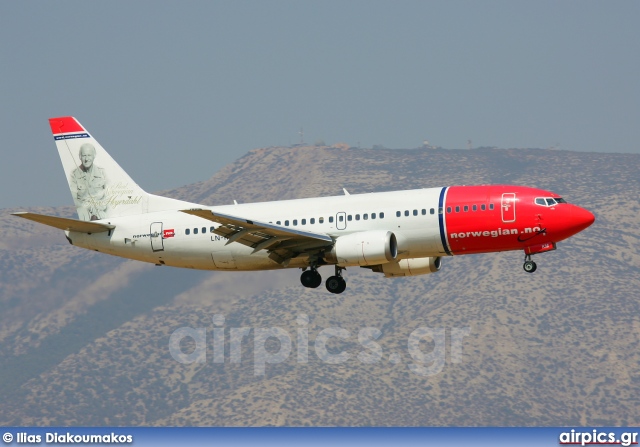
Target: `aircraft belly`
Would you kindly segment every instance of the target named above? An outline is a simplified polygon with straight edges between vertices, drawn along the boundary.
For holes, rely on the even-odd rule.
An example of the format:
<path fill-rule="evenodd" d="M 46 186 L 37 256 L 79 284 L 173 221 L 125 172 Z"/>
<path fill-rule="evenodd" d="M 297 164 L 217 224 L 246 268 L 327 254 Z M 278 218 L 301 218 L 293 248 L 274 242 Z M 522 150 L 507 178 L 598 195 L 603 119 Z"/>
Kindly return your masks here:
<path fill-rule="evenodd" d="M 237 270 L 236 258 L 231 250 L 219 250 L 211 252 L 211 257 L 216 269 L 225 270 Z"/>
<path fill-rule="evenodd" d="M 253 257 L 244 257 L 236 259 L 237 270 L 246 270 L 250 271 L 257 270 L 269 270 L 280 269 L 284 268 L 284 266 L 268 258 L 260 257 L 261 258 Z"/>

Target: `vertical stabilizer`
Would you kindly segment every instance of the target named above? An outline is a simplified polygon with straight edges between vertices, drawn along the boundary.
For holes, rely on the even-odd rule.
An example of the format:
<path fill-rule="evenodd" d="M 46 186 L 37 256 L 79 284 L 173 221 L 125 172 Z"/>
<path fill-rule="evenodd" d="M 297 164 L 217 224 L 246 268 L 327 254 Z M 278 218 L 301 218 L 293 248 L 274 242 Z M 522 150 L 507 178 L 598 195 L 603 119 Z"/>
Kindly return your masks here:
<path fill-rule="evenodd" d="M 95 220 L 143 213 L 148 211 L 149 195 L 133 181 L 130 177 L 74 117 L 59 117 L 49 119 L 50 124 L 77 211 L 79 220 Z"/>

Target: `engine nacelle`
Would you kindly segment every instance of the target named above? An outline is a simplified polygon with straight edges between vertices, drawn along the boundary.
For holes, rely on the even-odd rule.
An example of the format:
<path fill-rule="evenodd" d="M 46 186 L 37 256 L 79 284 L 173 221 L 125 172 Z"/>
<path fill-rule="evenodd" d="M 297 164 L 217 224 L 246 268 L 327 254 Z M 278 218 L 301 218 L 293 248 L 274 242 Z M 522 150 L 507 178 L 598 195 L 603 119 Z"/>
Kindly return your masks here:
<path fill-rule="evenodd" d="M 376 272 L 384 273 L 385 277 L 393 277 L 414 276 L 428 274 L 436 272 L 441 268 L 441 257 L 427 257 L 425 258 L 416 258 L 404 259 L 375 266 L 371 269 Z"/>
<path fill-rule="evenodd" d="M 397 256 L 397 241 L 393 232 L 385 230 L 376 230 L 353 233 L 341 236 L 337 239 L 330 253 L 326 253 L 325 257 L 328 262 L 335 263 L 340 266 L 368 266 L 390 262 L 395 260 Z"/>

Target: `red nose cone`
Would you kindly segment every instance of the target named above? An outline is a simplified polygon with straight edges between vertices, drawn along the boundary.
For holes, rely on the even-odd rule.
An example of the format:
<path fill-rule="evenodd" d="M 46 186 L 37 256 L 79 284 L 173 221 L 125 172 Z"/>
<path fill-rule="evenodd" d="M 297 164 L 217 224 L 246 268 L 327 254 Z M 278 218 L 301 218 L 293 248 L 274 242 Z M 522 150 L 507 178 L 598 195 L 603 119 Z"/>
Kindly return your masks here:
<path fill-rule="evenodd" d="M 595 220 L 595 216 L 589 211 L 583 208 L 575 206 L 572 210 L 571 215 L 571 225 L 576 233 L 585 229 L 591 225 Z"/>

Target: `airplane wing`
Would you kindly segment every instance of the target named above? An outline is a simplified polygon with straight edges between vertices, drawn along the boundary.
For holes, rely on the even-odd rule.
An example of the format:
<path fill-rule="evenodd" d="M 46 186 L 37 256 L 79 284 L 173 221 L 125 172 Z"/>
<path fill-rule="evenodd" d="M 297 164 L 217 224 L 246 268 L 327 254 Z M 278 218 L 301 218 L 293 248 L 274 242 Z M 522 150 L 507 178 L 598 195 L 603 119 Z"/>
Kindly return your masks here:
<path fill-rule="evenodd" d="M 214 233 L 228 238 L 227 245 L 234 242 L 253 248 L 252 254 L 262 250 L 269 250 L 270 258 L 279 263 L 283 263 L 303 252 L 312 252 L 322 248 L 328 248 L 334 243 L 333 239 L 327 234 L 298 230 L 249 219 L 224 214 L 205 209 L 180 210 L 184 213 L 200 217 L 219 224 Z"/>
<path fill-rule="evenodd" d="M 23 218 L 60 229 L 67 231 L 72 231 L 84 233 L 94 233 L 105 232 L 114 229 L 114 225 L 107 224 L 89 221 L 85 221 L 40 214 L 27 212 L 17 212 L 12 214 L 12 215 Z"/>

